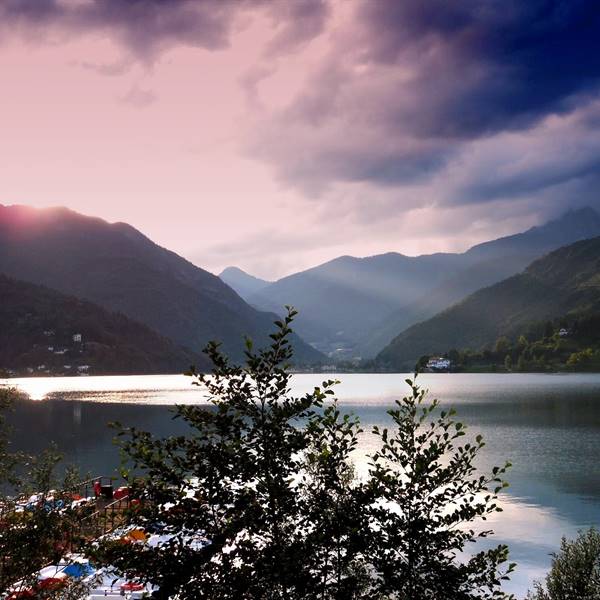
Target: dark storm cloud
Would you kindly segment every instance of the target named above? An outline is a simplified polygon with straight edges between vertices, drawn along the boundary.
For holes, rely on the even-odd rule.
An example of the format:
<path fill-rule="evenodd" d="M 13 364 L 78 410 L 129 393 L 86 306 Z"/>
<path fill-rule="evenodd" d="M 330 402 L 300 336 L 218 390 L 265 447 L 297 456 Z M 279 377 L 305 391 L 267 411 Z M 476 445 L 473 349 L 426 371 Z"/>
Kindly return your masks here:
<path fill-rule="evenodd" d="M 463 136 L 469 137 L 513 127 L 520 128 L 550 112 L 569 110 L 574 104 L 574 95 L 596 91 L 600 75 L 600 6 L 596 0 L 505 0 L 448 2 L 443 0 L 384 1 L 362 3 L 356 22 L 364 23 L 366 40 L 363 59 L 375 63 L 391 65 L 409 61 L 421 66 L 417 77 L 415 99 L 423 100 L 426 117 L 416 122 L 422 135 Z"/>
<path fill-rule="evenodd" d="M 577 181 L 580 194 L 586 184 L 596 186 L 600 165 L 600 100 L 576 109 L 570 114 L 549 120 L 543 126 L 529 130 L 525 133 L 510 133 L 485 140 L 478 144 L 476 151 L 472 152 L 473 160 L 468 178 L 453 191 L 455 203 L 469 203 L 500 198 L 542 194 L 551 188 L 558 188 Z"/>
<path fill-rule="evenodd" d="M 313 194 L 335 182 L 362 181 L 385 186 L 398 186 L 427 178 L 461 158 L 473 142 L 509 132 L 524 132 L 536 127 L 551 115 L 569 115 L 598 96 L 600 80 L 600 4 L 595 0 L 464 0 L 455 3 L 444 0 L 379 0 L 349 3 L 356 9 L 346 25 L 336 32 L 329 52 L 302 90 L 284 110 L 266 116 L 249 143 L 253 154 L 273 163 L 281 179 Z M 537 172 L 535 182 L 527 182 L 526 174 L 507 182 L 505 192 L 511 196 L 517 189 L 544 188 L 544 172 Z M 580 155 L 583 171 L 596 162 L 595 148 L 584 148 Z M 494 197 L 504 194 L 500 182 L 494 189 Z M 577 164 L 568 170 L 578 172 Z"/>
<path fill-rule="evenodd" d="M 137 56 L 146 59 L 153 58 L 157 52 L 172 45 L 190 45 L 213 49 L 227 47 L 232 11 L 235 3 L 228 0 L 204 0 L 200 2 L 190 2 L 186 0 L 94 0 L 79 2 L 64 0 L 0 0 L 0 19 L 3 27 L 18 27 L 27 35 L 36 27 L 44 33 L 43 28 L 56 28 L 73 35 L 96 31 L 105 32 L 117 38 Z"/>
<path fill-rule="evenodd" d="M 195 46 L 213 50 L 226 48 L 229 44 L 235 18 L 242 13 L 265 9 L 275 23 L 276 31 L 272 46 L 278 50 L 291 49 L 321 32 L 327 15 L 327 5 L 321 0 L 297 0 L 291 3 L 266 0 L 0 0 L 0 26 L 7 30 L 19 28 L 31 39 L 32 28 L 36 28 L 44 34 L 43 28 L 55 27 L 69 34 L 79 34 L 98 31 L 117 38 L 137 57 L 144 60 L 153 60 L 162 50 L 175 46 Z"/>

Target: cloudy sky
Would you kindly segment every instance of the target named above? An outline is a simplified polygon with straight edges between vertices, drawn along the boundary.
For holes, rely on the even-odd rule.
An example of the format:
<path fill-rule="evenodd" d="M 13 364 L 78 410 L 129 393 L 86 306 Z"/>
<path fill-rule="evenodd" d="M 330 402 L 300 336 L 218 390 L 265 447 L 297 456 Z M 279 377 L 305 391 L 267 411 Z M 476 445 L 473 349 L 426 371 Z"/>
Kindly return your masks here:
<path fill-rule="evenodd" d="M 343 254 L 366 255 L 394 250 L 408 254 L 464 249 L 478 241 L 524 229 L 574 207 L 600 204 L 600 6 L 593 0 L 269 0 L 0 0 L 0 203 L 68 207 L 112 221 L 128 221 L 158 242 L 215 272 L 232 263 L 263 277 L 274 278 Z"/>

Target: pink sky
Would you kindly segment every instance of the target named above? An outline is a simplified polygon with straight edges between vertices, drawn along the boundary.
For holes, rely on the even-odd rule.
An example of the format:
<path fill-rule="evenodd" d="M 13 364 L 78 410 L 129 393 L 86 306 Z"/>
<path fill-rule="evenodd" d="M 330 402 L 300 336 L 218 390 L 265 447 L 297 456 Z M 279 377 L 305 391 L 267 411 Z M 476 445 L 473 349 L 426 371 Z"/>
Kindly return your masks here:
<path fill-rule="evenodd" d="M 561 198 L 577 190 L 578 180 L 568 177 L 552 186 L 494 197 L 491 203 L 476 197 L 460 203 L 454 199 L 472 187 L 473 173 L 489 172 L 489 180 L 543 171 L 563 157 L 544 150 L 569 127 L 579 132 L 569 153 L 577 168 L 584 157 L 578 156 L 597 142 L 577 125 L 581 116 L 598 109 L 590 104 L 566 114 L 545 114 L 525 128 L 500 130 L 468 140 L 440 141 L 439 136 L 420 137 L 406 127 L 389 134 L 379 118 L 378 98 L 389 98 L 391 81 L 406 93 L 392 96 L 403 110 L 412 110 L 411 86 L 422 68 L 405 55 L 391 67 L 360 58 L 355 44 L 370 44 L 356 14 L 361 2 L 332 4 L 323 22 L 311 13 L 304 30 L 297 17 L 287 22 L 290 5 L 276 0 L 274 9 L 262 10 L 257 3 L 233 16 L 223 43 L 194 42 L 174 36 L 149 50 L 117 28 L 59 21 L 28 22 L 25 15 L 1 33 L 0 204 L 22 203 L 40 207 L 64 205 L 83 213 L 130 223 L 155 240 L 214 273 L 233 263 L 261 277 L 275 278 L 343 254 L 365 255 L 396 250 L 407 254 L 464 249 L 478 241 L 523 229 L 567 208 Z M 355 176 L 370 160 L 398 156 L 400 167 L 425 153 L 444 156 L 443 166 L 423 169 L 427 175 L 382 182 L 368 173 Z M 326 97 L 339 101 L 339 112 L 307 111 Z M 332 74 L 344 74 L 340 86 L 331 86 Z M 57 3 L 77 6 L 94 0 Z"/>

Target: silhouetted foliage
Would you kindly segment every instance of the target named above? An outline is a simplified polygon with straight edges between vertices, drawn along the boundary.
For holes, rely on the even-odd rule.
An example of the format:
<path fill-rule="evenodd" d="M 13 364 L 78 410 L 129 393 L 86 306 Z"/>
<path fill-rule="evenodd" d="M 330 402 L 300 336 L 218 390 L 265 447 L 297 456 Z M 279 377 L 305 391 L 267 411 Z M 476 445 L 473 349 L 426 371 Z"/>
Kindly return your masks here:
<path fill-rule="evenodd" d="M 126 575 L 157 586 L 156 598 L 201 599 L 434 599 L 502 598 L 500 583 L 511 571 L 505 546 L 464 556 L 468 543 L 491 533 L 473 530 L 473 522 L 499 510 L 496 501 L 506 466 L 494 469 L 490 476 L 475 475 L 474 459 L 484 443 L 481 438 L 461 444 L 466 427 L 453 419 L 453 411 L 439 412 L 437 400 L 427 404 L 424 390 L 410 380 L 411 394 L 389 412 L 394 428 L 374 431 L 380 443 L 363 478 L 355 476 L 351 461 L 361 431 L 357 417 L 341 413 L 333 394 L 334 381 L 327 381 L 304 396 L 293 396 L 289 369 L 291 324 L 295 313 L 291 308 L 284 320 L 277 322 L 271 346 L 256 353 L 248 340 L 245 367 L 232 366 L 214 343 L 206 351 L 214 366 L 212 375 L 192 374 L 207 396 L 207 404 L 176 407 L 176 415 L 190 425 L 189 435 L 160 439 L 137 429 L 124 430 L 123 451 L 132 464 L 129 476 L 143 503 L 130 514 L 130 524 L 155 535 L 151 543 L 126 544 L 105 540 L 98 546 L 97 557 Z"/>
<path fill-rule="evenodd" d="M 475 474 L 474 460 L 485 443 L 480 435 L 474 441 L 461 443 L 467 427 L 454 419 L 454 410 L 440 412 L 438 401 L 425 402 L 426 392 L 413 380 L 406 380 L 413 393 L 397 402 L 396 409 L 389 411 L 393 421 L 393 429 L 373 429 L 381 443 L 380 449 L 373 455 L 369 480 L 366 485 L 372 492 L 371 502 L 367 508 L 371 531 L 369 553 L 371 564 L 377 574 L 375 586 L 383 598 L 454 598 L 505 597 L 500 590 L 501 581 L 512 571 L 514 565 L 508 564 L 502 568 L 508 557 L 506 545 L 480 552 L 463 561 L 457 559 L 457 553 L 464 550 L 467 543 L 487 536 L 492 532 L 485 530 L 475 532 L 470 524 L 474 521 L 501 510 L 496 502 L 498 492 L 507 485 L 501 479 L 509 465 L 494 468 L 490 477 Z"/>

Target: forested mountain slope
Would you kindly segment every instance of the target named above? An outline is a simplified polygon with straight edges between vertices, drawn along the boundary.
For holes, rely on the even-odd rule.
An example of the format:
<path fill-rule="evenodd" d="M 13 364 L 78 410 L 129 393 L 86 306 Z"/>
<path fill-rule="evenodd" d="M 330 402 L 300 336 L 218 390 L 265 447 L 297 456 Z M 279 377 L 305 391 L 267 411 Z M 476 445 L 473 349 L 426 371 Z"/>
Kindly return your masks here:
<path fill-rule="evenodd" d="M 0 275 L 0 368 L 9 369 L 28 374 L 28 369 L 36 373 L 73 374 L 80 372 L 95 374 L 182 373 L 192 365 L 204 370 L 209 366 L 207 358 L 178 346 L 168 339 L 121 314 L 110 312 L 92 303 L 39 286 Z"/>
<path fill-rule="evenodd" d="M 396 337 L 377 357 L 377 363 L 387 368 L 400 369 L 410 368 L 421 355 L 443 353 L 452 348 L 467 348 L 478 349 L 488 344 L 492 345 L 499 336 L 517 336 L 529 323 L 561 316 L 587 315 L 600 311 L 600 236 L 561 248 L 534 262 L 522 273 L 474 293 L 461 302 L 423 322 L 412 326 Z"/>

